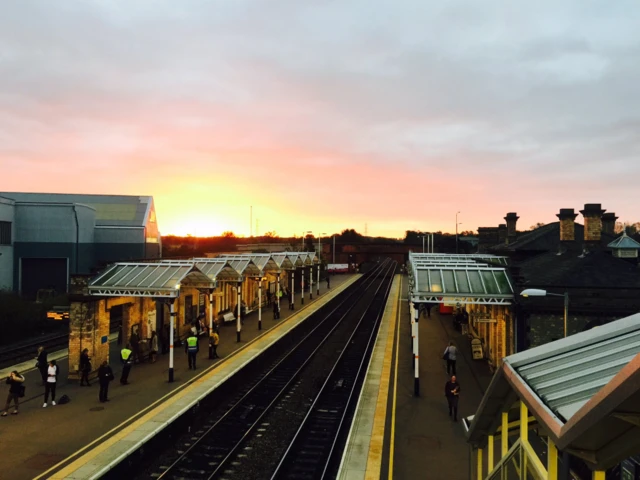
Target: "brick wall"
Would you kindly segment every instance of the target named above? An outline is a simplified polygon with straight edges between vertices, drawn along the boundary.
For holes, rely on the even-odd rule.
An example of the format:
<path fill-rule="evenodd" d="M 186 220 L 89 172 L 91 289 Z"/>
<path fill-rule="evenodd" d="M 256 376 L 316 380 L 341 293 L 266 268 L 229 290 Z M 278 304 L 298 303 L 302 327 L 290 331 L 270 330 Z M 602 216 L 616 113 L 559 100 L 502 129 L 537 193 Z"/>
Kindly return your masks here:
<path fill-rule="evenodd" d="M 71 302 L 70 309 L 69 361 L 69 380 L 77 380 L 81 377 L 78 371 L 80 356 L 83 349 L 87 348 L 91 357 L 92 369 L 91 377 L 95 377 L 98 368 L 104 360 L 109 361 L 109 343 L 108 339 L 110 318 L 105 308 L 105 300 L 97 301 L 77 301 Z"/>
<path fill-rule="evenodd" d="M 564 337 L 564 319 L 563 315 L 558 315 L 539 313 L 532 313 L 529 318 L 531 329 L 531 347 L 539 346 Z M 605 323 L 621 318 L 620 316 L 587 315 L 588 314 L 573 315 L 569 314 L 567 323 L 568 335 L 570 335 L 581 332 L 590 321 L 601 321 Z"/>

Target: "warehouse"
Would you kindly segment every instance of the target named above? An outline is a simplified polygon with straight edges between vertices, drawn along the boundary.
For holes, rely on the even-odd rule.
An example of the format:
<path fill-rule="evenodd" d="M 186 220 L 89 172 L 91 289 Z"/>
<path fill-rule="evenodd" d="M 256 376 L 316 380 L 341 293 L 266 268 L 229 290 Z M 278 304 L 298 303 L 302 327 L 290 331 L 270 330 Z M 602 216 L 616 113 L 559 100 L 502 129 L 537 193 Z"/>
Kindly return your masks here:
<path fill-rule="evenodd" d="M 91 274 L 113 261 L 155 259 L 161 257 L 161 240 L 152 196 L 141 196 L 30 193 L 0 192 L 0 289 L 12 290 L 34 299 L 39 292 L 64 293 L 68 291 L 69 279 L 71 275 Z"/>

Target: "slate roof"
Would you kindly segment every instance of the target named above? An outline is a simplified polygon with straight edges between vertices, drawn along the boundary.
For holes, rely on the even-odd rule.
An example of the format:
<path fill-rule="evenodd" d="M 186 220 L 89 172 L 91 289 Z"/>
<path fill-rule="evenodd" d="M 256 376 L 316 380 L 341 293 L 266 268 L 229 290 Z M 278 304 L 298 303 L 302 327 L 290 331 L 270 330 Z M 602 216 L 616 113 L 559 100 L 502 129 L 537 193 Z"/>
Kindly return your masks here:
<path fill-rule="evenodd" d="M 615 257 L 604 251 L 597 250 L 581 256 L 576 251 L 568 251 L 560 255 L 552 252 L 539 254 L 534 257 L 519 263 L 519 275 L 526 280 L 523 285 L 542 285 L 550 287 L 583 288 L 640 288 L 640 269 L 631 263 Z"/>
<path fill-rule="evenodd" d="M 523 250 L 526 251 L 557 251 L 560 243 L 560 222 L 553 222 L 540 227 L 532 231 L 521 234 L 513 244 L 501 244 L 490 247 L 490 251 L 502 252 Z M 575 239 L 576 243 L 582 243 L 584 236 L 584 226 L 575 222 Z M 604 248 L 617 237 L 603 232 L 601 235 L 601 243 Z"/>
<path fill-rule="evenodd" d="M 1 195 L 17 202 L 58 203 L 80 204 L 90 206 L 96 210 L 96 226 L 127 226 L 142 227 L 146 226 L 147 215 L 153 201 L 153 197 L 149 196 L 99 195 L 79 194 L 35 193 L 8 192 L 0 192 Z"/>

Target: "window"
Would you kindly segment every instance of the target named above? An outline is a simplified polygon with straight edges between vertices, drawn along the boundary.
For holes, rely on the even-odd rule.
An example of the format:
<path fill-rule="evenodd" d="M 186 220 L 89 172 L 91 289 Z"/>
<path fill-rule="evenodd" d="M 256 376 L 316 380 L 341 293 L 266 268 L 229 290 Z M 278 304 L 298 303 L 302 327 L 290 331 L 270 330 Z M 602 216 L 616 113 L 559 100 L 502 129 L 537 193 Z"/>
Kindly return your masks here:
<path fill-rule="evenodd" d="M 13 223 L 6 221 L 0 221 L 0 245 L 12 245 L 12 232 L 11 228 Z"/>

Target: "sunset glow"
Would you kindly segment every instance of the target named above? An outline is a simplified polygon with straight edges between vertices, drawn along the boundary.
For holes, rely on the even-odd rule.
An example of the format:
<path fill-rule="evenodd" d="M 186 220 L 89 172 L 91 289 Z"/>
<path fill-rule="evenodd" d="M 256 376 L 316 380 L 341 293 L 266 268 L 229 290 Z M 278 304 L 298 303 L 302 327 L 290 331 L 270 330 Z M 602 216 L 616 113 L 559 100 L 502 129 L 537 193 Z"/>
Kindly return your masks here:
<path fill-rule="evenodd" d="M 0 21 L 0 190 L 9 191 L 153 195 L 162 234 L 209 236 L 228 231 L 245 236 L 273 231 L 282 236 L 300 235 L 305 231 L 335 233 L 349 227 L 370 235 L 402 237 L 406 229 L 453 232 L 457 210 L 462 231 L 497 225 L 508 211 L 519 213 L 518 228 L 554 221 L 560 208 L 581 209 L 585 203 L 598 203 L 624 221 L 640 221 L 637 206 L 640 150 L 638 145 L 640 62 L 636 61 L 640 40 L 640 7 L 634 2 L 584 6 L 583 2 L 522 4 L 516 9 L 461 0 L 445 4 L 408 1 L 376 7 L 357 1 L 322 3 L 286 0 L 275 2 L 160 2 L 128 4 L 115 2 L 7 2 Z"/>

